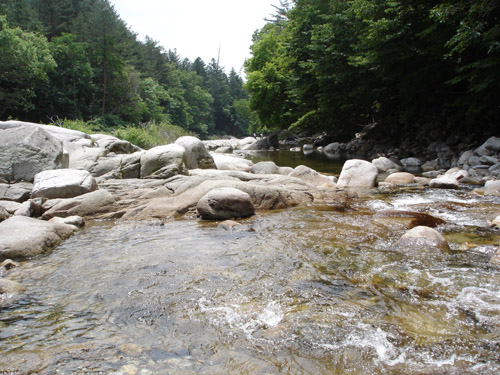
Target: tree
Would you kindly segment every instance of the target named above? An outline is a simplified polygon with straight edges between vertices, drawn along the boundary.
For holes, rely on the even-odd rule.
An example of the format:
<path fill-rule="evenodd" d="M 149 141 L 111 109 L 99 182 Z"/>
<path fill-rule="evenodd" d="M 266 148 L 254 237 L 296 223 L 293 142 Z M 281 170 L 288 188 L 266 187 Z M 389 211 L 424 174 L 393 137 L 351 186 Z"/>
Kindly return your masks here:
<path fill-rule="evenodd" d="M 19 28 L 9 28 L 8 24 L 5 17 L 0 15 L 0 49 L 2 53 L 0 60 L 0 118 L 4 118 L 6 114 L 13 116 L 17 116 L 30 110 L 33 109 L 33 100 L 35 96 L 34 88 L 37 83 L 48 80 L 48 72 L 56 66 L 56 64 L 50 52 L 47 40 L 43 37 L 30 32 L 23 31 Z"/>

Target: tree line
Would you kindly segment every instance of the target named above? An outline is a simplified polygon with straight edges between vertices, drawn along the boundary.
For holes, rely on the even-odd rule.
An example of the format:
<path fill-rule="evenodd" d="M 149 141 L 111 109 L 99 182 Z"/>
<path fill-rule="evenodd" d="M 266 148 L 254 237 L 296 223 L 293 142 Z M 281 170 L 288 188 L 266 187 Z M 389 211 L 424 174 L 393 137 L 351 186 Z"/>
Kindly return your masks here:
<path fill-rule="evenodd" d="M 103 130 L 131 126 L 140 127 L 150 123 L 164 123 L 173 124 L 202 137 L 214 134 L 244 135 L 250 126 L 257 127 L 258 118 L 249 108 L 249 97 L 242 78 L 233 68 L 228 76 L 215 58 L 207 64 L 201 58 L 191 61 L 181 58 L 175 49 L 167 50 L 149 36 L 142 42 L 119 16 L 109 0 L 0 0 L 0 120 L 11 118 L 47 123 L 65 119 L 88 121 Z"/>
<path fill-rule="evenodd" d="M 247 87 L 251 95 L 251 108 L 257 111 L 263 127 L 270 129 L 327 130 L 343 140 L 351 137 L 369 124 L 375 126 L 376 134 L 383 137 L 405 137 L 419 135 L 432 139 L 447 137 L 452 134 L 481 136 L 498 133 L 500 119 L 500 2 L 493 0 L 296 0 L 281 2 L 274 17 L 253 35 L 252 56 L 246 63 Z"/>

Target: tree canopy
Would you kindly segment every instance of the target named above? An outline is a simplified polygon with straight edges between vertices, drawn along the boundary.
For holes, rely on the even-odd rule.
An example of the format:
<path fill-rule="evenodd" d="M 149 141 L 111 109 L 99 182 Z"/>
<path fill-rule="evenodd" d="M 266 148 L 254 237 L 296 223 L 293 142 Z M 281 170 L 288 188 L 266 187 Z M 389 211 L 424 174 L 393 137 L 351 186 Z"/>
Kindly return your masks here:
<path fill-rule="evenodd" d="M 166 49 L 149 36 L 142 42 L 118 15 L 109 0 L 0 0 L 0 119 L 14 118 L 48 123 L 55 118 L 90 121 L 104 128 L 142 125 L 151 122 L 165 122 L 179 126 L 202 137 L 212 134 L 242 135 L 247 133 L 249 124 L 256 119 L 249 107 L 249 98 L 241 77 L 233 71 L 228 75 L 215 59 L 207 65 L 199 58 L 193 62 L 181 59 L 176 49 Z"/>
<path fill-rule="evenodd" d="M 418 133 L 437 138 L 444 137 L 451 132 L 466 134 L 488 134 L 497 130 L 500 119 L 500 107 L 497 99 L 500 95 L 500 3 L 492 0 L 474 1 L 438 1 L 420 0 L 412 1 L 378 0 L 296 0 L 291 2 L 282 1 L 276 16 L 254 35 L 251 58 L 246 62 L 247 87 L 251 95 L 251 108 L 257 111 L 263 127 L 271 128 L 327 130 L 338 135 L 339 139 L 351 137 L 369 123 L 375 124 L 380 135 L 405 136 Z"/>

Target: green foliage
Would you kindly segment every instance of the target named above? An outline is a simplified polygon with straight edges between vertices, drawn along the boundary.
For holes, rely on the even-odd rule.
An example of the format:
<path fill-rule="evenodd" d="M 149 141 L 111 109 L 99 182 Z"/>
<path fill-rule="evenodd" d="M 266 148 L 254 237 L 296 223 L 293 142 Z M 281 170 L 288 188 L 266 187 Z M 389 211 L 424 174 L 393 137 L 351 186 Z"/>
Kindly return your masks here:
<path fill-rule="evenodd" d="M 0 15 L 0 49 L 1 53 L 0 64 L 0 118 L 7 115 L 15 117 L 34 108 L 32 99 L 36 96 L 34 90 L 37 83 L 48 80 L 48 72 L 56 66 L 56 64 L 50 52 L 47 40 L 42 36 L 29 32 L 22 31 L 20 28 L 10 28 L 5 17 Z"/>
<path fill-rule="evenodd" d="M 442 135 L 452 131 L 465 133 L 476 132 L 492 132 L 500 119 L 500 109 L 497 102 L 500 92 L 500 3 L 493 1 L 455 1 L 333 0 L 296 0 L 293 8 L 287 6 L 277 7 L 278 15 L 254 35 L 251 58 L 245 64 L 248 80 L 246 86 L 251 95 L 251 107 L 258 112 L 262 124 L 270 128 L 325 129 L 336 133 L 339 139 L 352 137 L 365 124 L 376 122 L 382 134 L 414 134 L 416 129 L 424 134 L 436 130 L 437 123 Z"/>
<path fill-rule="evenodd" d="M 193 63 L 180 57 L 175 48 L 167 50 L 149 36 L 144 42 L 137 40 L 137 36 L 120 18 L 109 0 L 1 0 L 0 14 L 5 14 L 12 27 L 8 26 L 5 16 L 1 18 L 0 91 L 0 120 L 12 117 L 41 122 L 54 118 L 89 121 L 104 132 L 129 127 L 151 131 L 157 128 L 146 124 L 174 124 L 203 138 L 215 133 L 240 134 L 247 132 L 246 123 L 233 107 L 236 101 L 249 99 L 241 78 L 233 70 L 228 77 L 215 61 L 207 66 L 199 57 Z M 130 136 L 139 134 L 133 129 Z M 149 142 L 143 137 L 143 143 Z"/>
<path fill-rule="evenodd" d="M 157 146 L 173 143 L 181 136 L 189 135 L 193 135 L 193 134 L 180 127 L 166 123 L 157 123 L 151 122 L 140 128 L 132 127 L 122 128 L 115 131 L 114 134 L 118 138 L 126 140 L 142 148 L 147 149 Z"/>

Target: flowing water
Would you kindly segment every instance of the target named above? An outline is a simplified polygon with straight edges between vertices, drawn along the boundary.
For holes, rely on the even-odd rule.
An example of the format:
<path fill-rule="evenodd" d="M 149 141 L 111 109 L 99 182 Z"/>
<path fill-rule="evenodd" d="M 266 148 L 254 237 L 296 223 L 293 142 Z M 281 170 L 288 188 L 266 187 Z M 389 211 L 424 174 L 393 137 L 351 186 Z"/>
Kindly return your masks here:
<path fill-rule="evenodd" d="M 489 229 L 487 221 L 500 212 L 500 199 L 477 196 L 466 190 L 456 191 L 408 189 L 400 192 L 375 193 L 355 199 L 345 212 L 326 204 L 262 213 L 244 221 L 237 231 L 227 231 L 192 217 L 160 224 L 140 222 L 93 223 L 46 255 L 22 264 L 7 276 L 27 286 L 27 291 L 17 303 L 0 311 L 0 373 L 27 374 L 414 374 L 500 374 L 500 269 L 490 265 L 489 258 L 500 242 L 500 234 Z M 395 209 L 429 213 L 446 221 L 439 229 L 450 242 L 451 252 L 402 253 L 394 250 L 394 244 L 409 226 L 399 219 L 377 219 L 373 214 L 382 209 Z"/>

